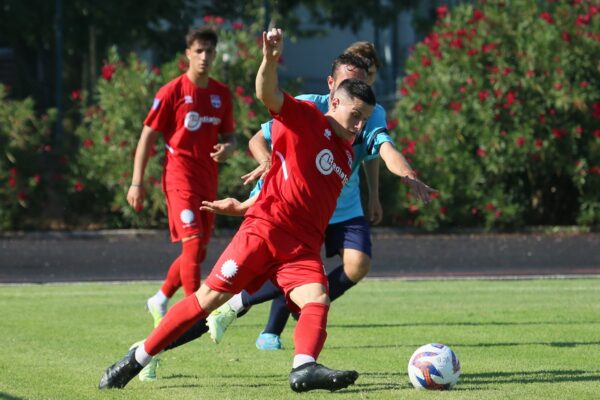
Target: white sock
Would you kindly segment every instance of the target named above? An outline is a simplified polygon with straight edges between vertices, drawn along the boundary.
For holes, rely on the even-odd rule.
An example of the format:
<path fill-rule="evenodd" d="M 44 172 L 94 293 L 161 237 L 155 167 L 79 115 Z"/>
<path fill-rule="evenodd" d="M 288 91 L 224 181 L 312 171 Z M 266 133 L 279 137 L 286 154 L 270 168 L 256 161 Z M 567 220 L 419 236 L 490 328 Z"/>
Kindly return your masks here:
<path fill-rule="evenodd" d="M 162 291 L 163 290 L 159 290 L 155 295 L 150 298 L 150 300 L 154 303 L 160 304 L 165 306 L 169 299 Z"/>
<path fill-rule="evenodd" d="M 141 365 L 145 367 L 152 360 L 153 356 L 149 355 L 145 350 L 143 343 L 142 345 L 138 346 L 135 353 L 135 357 L 137 361 Z"/>
<path fill-rule="evenodd" d="M 244 306 L 242 302 L 242 298 L 241 293 L 239 293 L 235 295 L 227 302 L 232 309 L 237 313 L 241 312 L 244 308 Z"/>
<path fill-rule="evenodd" d="M 309 355 L 302 354 L 298 354 L 294 356 L 292 368 L 296 368 L 304 364 L 311 362 L 316 362 L 315 358 Z"/>

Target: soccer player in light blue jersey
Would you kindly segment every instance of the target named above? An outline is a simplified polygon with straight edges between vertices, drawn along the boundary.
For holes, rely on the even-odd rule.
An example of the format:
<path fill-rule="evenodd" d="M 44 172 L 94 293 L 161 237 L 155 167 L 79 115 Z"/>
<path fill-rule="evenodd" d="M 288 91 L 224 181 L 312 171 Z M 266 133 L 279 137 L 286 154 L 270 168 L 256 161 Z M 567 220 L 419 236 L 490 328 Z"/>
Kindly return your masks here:
<path fill-rule="evenodd" d="M 328 274 L 330 300 L 335 300 L 366 276 L 371 266 L 371 243 L 369 222 L 376 224 L 381 220 L 382 212 L 379 200 L 378 186 L 379 156 L 383 159 L 388 169 L 393 173 L 401 177 L 422 201 L 429 202 L 429 193 L 434 190 L 418 180 L 415 173 L 402 155 L 395 147 L 393 139 L 388 135 L 385 110 L 377 104 L 365 127 L 352 145 L 355 153 L 351 178 L 342 191 L 326 232 L 325 244 L 327 257 L 342 256 L 342 264 Z M 211 337 L 217 343 L 221 340 L 224 331 L 239 312 L 253 305 L 258 304 L 277 296 L 273 301 L 268 322 L 256 341 L 257 348 L 264 350 L 275 350 L 283 348 L 280 337 L 289 316 L 285 301 L 275 286 L 267 282 L 259 291 L 252 295 L 243 292 L 210 316 L 208 321 Z M 363 79 L 372 86 L 375 79 L 379 64 L 373 44 L 367 42 L 357 42 L 347 50 L 345 55 L 349 58 L 358 56 L 367 62 L 367 76 L 361 77 L 364 73 L 357 68 L 340 67 L 334 63 L 331 76 L 327 77 L 331 94 L 340 82 L 351 77 Z M 270 165 L 270 129 L 272 122 L 270 121 L 261 126 L 261 130 L 251 140 L 249 144 L 251 151 L 260 164 L 254 172 L 245 176 L 246 182 L 267 172 Z M 369 221 L 365 218 L 360 199 L 360 183 L 359 166 L 364 162 L 369 192 L 368 217 Z M 318 95 L 299 95 L 297 98 L 313 102 L 324 113 L 328 112 L 330 94 Z M 252 194 L 260 190 L 260 181 Z"/>

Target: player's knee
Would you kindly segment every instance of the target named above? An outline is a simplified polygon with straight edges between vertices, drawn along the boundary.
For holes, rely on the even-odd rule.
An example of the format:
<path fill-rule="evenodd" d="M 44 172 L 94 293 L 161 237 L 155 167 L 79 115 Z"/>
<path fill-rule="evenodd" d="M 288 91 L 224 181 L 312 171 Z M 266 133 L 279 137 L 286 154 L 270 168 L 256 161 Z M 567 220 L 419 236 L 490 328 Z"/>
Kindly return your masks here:
<path fill-rule="evenodd" d="M 370 271 L 371 267 L 371 258 L 366 254 L 358 251 L 350 254 L 346 253 L 343 261 L 344 263 L 344 271 L 350 280 L 356 283 L 363 279 Z"/>
<path fill-rule="evenodd" d="M 209 314 L 211 312 L 229 300 L 233 295 L 229 293 L 216 291 L 212 289 L 205 284 L 202 284 L 195 294 L 202 310 Z"/>

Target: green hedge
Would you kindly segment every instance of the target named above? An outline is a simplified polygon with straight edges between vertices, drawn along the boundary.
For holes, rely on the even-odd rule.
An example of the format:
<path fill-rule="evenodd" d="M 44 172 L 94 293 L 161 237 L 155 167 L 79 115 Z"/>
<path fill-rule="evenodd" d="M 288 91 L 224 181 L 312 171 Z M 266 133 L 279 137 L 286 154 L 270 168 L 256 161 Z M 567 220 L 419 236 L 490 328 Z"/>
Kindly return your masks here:
<path fill-rule="evenodd" d="M 407 73 L 400 85 L 400 98 L 394 110 L 390 124 L 404 152 L 426 182 L 440 191 L 439 196 L 431 205 L 424 206 L 409 196 L 403 188 L 391 181 L 384 183 L 395 188 L 387 194 L 388 211 L 397 223 L 420 226 L 430 230 L 442 227 L 466 227 L 507 228 L 525 225 L 599 225 L 600 216 L 600 7 L 588 1 L 557 0 L 551 2 L 518 0 L 514 1 L 482 1 L 475 5 L 463 4 L 449 11 L 446 7 L 438 7 L 438 20 L 432 33 L 415 46 L 407 62 Z"/>

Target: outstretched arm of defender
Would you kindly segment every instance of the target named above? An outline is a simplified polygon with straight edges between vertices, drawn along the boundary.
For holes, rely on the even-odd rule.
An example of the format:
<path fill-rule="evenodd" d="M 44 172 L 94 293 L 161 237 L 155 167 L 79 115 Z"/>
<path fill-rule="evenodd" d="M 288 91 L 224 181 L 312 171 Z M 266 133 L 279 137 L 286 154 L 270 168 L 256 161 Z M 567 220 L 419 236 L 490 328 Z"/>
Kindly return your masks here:
<path fill-rule="evenodd" d="M 283 94 L 279 88 L 277 71 L 278 65 L 283 49 L 283 35 L 281 29 L 272 28 L 268 33 L 264 31 L 262 35 L 263 45 L 263 58 L 257 74 L 255 83 L 257 98 L 271 111 L 275 113 L 279 113 L 283 104 Z"/>
<path fill-rule="evenodd" d="M 437 191 L 419 180 L 414 172 L 404 157 L 393 145 L 388 142 L 381 144 L 380 155 L 389 171 L 401 177 L 403 182 L 410 187 L 414 195 L 426 204 L 430 202 L 431 200 L 430 194 Z"/>
<path fill-rule="evenodd" d="M 250 206 L 254 204 L 258 195 L 257 194 L 242 202 L 233 198 L 227 198 L 219 200 L 213 201 L 203 201 L 200 210 L 222 215 L 235 216 L 243 216 L 250 207 Z"/>
<path fill-rule="evenodd" d="M 244 180 L 243 184 L 245 185 L 254 180 L 259 179 L 264 179 L 266 175 L 271 167 L 271 154 L 268 142 L 265 138 L 261 129 L 249 140 L 248 146 L 253 156 L 259 164 L 254 170 L 240 177 Z"/>

